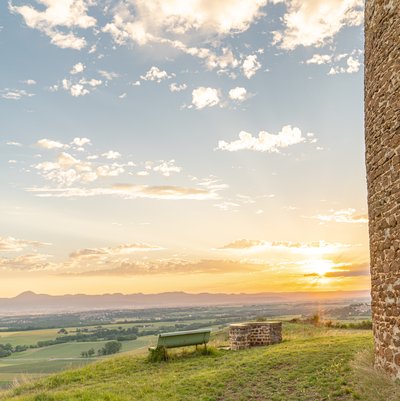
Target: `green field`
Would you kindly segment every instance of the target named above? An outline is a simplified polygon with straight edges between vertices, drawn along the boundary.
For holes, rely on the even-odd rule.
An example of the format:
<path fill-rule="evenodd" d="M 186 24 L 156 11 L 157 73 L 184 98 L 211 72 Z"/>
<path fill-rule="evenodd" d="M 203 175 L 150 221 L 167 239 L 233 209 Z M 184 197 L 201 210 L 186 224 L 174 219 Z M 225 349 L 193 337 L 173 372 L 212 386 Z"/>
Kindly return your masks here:
<path fill-rule="evenodd" d="M 33 348 L 23 352 L 13 354 L 9 357 L 5 358 L 0 358 L 0 388 L 5 388 L 14 382 L 21 382 L 59 371 L 85 365 L 102 359 L 104 357 L 96 357 L 87 359 L 81 358 L 80 352 L 93 348 L 97 350 L 103 347 L 106 341 L 97 341 L 95 342 L 72 342 L 39 348 Z M 19 345 L 35 345 L 38 341 L 51 340 L 56 338 L 59 329 L 45 329 L 41 330 L 34 330 L 14 332 L 0 332 L 0 343 L 4 344 L 9 343 L 14 346 Z M 137 354 L 145 351 L 156 342 L 156 336 L 140 336 L 135 340 L 122 342 L 122 353 L 127 352 Z M 110 324 L 101 326 L 107 328 L 116 328 L 121 326 L 125 328 L 135 326 L 147 329 L 157 329 L 163 326 L 173 325 L 176 322 L 166 322 L 159 321 L 146 323 Z M 181 323 L 198 323 L 207 322 L 207 319 L 189 320 L 180 322 Z M 65 328 L 71 333 L 75 332 L 76 328 L 70 327 Z M 91 329 L 96 326 L 87 326 L 86 329 Z M 214 329 L 218 329 L 215 325 Z"/>
<path fill-rule="evenodd" d="M 306 325 L 286 323 L 284 327 L 284 342 L 276 345 L 235 352 L 213 349 L 209 355 L 201 355 L 200 352 L 179 350 L 174 352 L 170 361 L 162 363 L 149 363 L 143 355 L 127 354 L 106 359 L 90 366 L 64 372 L 17 387 L 0 397 L 3 401 L 93 401 L 159 401 L 163 400 L 174 401 L 324 401 L 332 400 L 399 401 L 400 387 L 387 382 L 369 371 L 371 361 L 352 362 L 364 353 L 370 354 L 372 343 L 371 331 L 351 330 L 333 330 Z M 215 335 L 212 343 L 216 346 L 226 343 L 226 334 Z"/>

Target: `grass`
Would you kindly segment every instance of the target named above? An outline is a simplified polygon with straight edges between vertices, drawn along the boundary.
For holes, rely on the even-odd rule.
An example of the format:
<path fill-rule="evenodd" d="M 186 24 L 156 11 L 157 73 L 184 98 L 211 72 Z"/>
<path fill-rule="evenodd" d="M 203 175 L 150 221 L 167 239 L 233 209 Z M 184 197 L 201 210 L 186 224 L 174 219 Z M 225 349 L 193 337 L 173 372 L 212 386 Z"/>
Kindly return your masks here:
<path fill-rule="evenodd" d="M 74 370 L 70 370 L 19 386 L 0 396 L 5 401 L 150 401 L 292 401 L 369 400 L 366 394 L 370 388 L 361 384 L 364 374 L 359 369 L 356 357 L 372 347 L 372 336 L 370 331 L 353 330 L 332 330 L 300 324 L 284 324 L 284 342 L 276 345 L 235 352 L 231 351 L 214 350 L 207 355 L 187 349 L 172 352 L 169 362 L 150 363 L 144 355 L 137 356 L 128 354 L 112 358 Z M 213 343 L 222 345 L 226 339 L 226 333 L 219 333 Z M 374 382 L 377 390 L 382 383 L 378 377 Z M 385 401 L 399 401 L 395 398 L 384 398 Z M 379 397 L 370 400 L 381 401 Z"/>

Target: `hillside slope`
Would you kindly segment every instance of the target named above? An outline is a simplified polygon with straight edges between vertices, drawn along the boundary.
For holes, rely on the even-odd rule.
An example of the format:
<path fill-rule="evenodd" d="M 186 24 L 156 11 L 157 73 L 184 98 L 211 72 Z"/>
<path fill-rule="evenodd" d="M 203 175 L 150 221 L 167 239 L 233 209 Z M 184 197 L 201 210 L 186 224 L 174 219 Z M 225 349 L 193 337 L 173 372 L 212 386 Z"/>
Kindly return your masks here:
<path fill-rule="evenodd" d="M 79 369 L 60 373 L 33 383 L 29 383 L 14 389 L 0 397 L 3 401 L 73 401 L 131 401 L 135 400 L 148 401 L 164 400 L 173 401 L 272 401 L 285 400 L 308 401 L 365 399 L 356 383 L 356 379 L 350 366 L 350 362 L 358 351 L 371 348 L 371 333 L 363 331 L 347 331 L 311 329 L 292 324 L 285 326 L 285 342 L 273 346 L 256 348 L 243 351 L 217 351 L 207 355 L 191 352 L 179 352 L 173 360 L 165 363 L 149 363 L 144 356 L 125 356 L 117 357 Z"/>

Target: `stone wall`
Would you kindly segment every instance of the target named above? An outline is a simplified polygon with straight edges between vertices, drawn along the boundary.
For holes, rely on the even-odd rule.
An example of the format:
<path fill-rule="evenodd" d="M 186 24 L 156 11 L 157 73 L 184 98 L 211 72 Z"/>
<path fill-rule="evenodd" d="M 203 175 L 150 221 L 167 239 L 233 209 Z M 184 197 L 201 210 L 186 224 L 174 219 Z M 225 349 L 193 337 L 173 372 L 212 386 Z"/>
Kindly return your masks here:
<path fill-rule="evenodd" d="M 394 378 L 400 378 L 400 16 L 400 0 L 367 0 L 365 14 L 365 125 L 369 218 L 370 252 L 372 288 L 372 305 L 375 345 L 375 365 L 389 373 Z"/>
<path fill-rule="evenodd" d="M 237 350 L 249 348 L 255 346 L 260 346 L 278 343 L 282 341 L 282 322 L 253 322 L 251 323 L 231 324 L 229 334 L 230 342 L 232 350 Z"/>

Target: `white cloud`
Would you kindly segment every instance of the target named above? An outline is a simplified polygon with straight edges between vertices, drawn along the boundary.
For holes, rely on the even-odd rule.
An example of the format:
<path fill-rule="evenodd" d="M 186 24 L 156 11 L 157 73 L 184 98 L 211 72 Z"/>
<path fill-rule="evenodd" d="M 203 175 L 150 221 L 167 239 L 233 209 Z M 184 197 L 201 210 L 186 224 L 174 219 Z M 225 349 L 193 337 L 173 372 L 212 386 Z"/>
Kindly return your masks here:
<path fill-rule="evenodd" d="M 350 74 L 358 72 L 360 68 L 361 64 L 358 59 L 357 59 L 352 56 L 351 56 L 347 58 L 346 65 L 345 67 L 341 66 L 332 67 L 328 73 L 328 75 L 333 75 L 346 73 Z"/>
<path fill-rule="evenodd" d="M 314 46 L 318 47 L 324 45 L 331 39 L 345 26 L 352 26 L 361 25 L 363 21 L 363 0 L 314 0 L 310 1 L 298 0 L 279 0 L 276 2 L 284 2 L 287 6 L 287 11 L 283 18 L 284 30 L 275 32 L 275 43 L 278 43 L 280 47 L 287 50 L 291 50 L 299 46 Z"/>
<path fill-rule="evenodd" d="M 206 107 L 212 107 L 218 105 L 220 102 L 219 92 L 217 89 L 208 87 L 200 87 L 192 90 L 192 104 L 198 109 L 202 109 Z"/>
<path fill-rule="evenodd" d="M 20 14 L 23 18 L 28 27 L 39 30 L 51 38 L 51 43 L 62 48 L 71 48 L 79 50 L 86 46 L 86 40 L 82 37 L 77 36 L 71 31 L 75 28 L 87 29 L 95 26 L 97 20 L 87 14 L 88 6 L 95 3 L 91 1 L 79 0 L 36 0 L 43 6 L 38 10 L 30 5 L 18 6 L 14 6 L 10 1 L 9 6 L 10 12 Z M 58 30 L 59 27 L 72 29 L 69 33 L 63 33 Z"/>
<path fill-rule="evenodd" d="M 175 165 L 175 160 L 166 161 L 162 160 L 161 160 L 159 165 L 157 165 L 153 167 L 153 171 L 161 173 L 164 176 L 168 177 L 173 173 L 177 173 L 181 172 L 182 168 L 178 166 Z"/>
<path fill-rule="evenodd" d="M 80 147 L 82 147 L 86 145 L 91 143 L 90 139 L 83 137 L 84 138 L 75 137 L 71 143 L 71 144 Z"/>
<path fill-rule="evenodd" d="M 121 157 L 121 154 L 118 152 L 110 150 L 110 151 L 103 153 L 102 156 L 110 160 L 112 160 L 117 159 Z"/>
<path fill-rule="evenodd" d="M 72 82 L 71 80 L 65 79 L 62 80 L 62 85 L 63 89 L 67 91 L 74 97 L 84 96 L 90 93 L 91 90 L 102 84 L 102 80 L 81 78 L 78 82 Z"/>
<path fill-rule="evenodd" d="M 21 143 L 13 141 L 9 141 L 5 143 L 10 146 L 14 146 L 21 147 L 22 145 Z"/>
<path fill-rule="evenodd" d="M 36 85 L 37 82 L 35 80 L 31 79 L 28 79 L 21 82 L 23 83 L 31 86 L 32 85 Z"/>
<path fill-rule="evenodd" d="M 268 0 L 220 0 L 216 2 L 189 0 L 183 2 L 179 0 L 131 0 L 128 2 L 120 5 L 116 10 L 113 24 L 109 24 L 106 28 L 119 42 L 131 39 L 141 45 L 153 41 L 156 36 L 170 38 L 199 33 L 205 36 L 219 35 L 223 36 L 246 31 L 252 23 L 262 16 L 261 8 L 266 4 Z"/>
<path fill-rule="evenodd" d="M 69 146 L 59 142 L 44 138 L 45 139 L 41 139 L 35 144 L 41 148 L 46 149 L 61 149 Z"/>
<path fill-rule="evenodd" d="M 317 64 L 319 65 L 329 63 L 331 62 L 333 57 L 332 55 L 324 54 L 325 55 L 318 54 L 314 54 L 311 58 L 306 61 L 306 64 Z"/>
<path fill-rule="evenodd" d="M 123 93 L 118 96 L 118 98 L 122 99 L 126 98 L 127 94 L 126 92 Z"/>
<path fill-rule="evenodd" d="M 108 80 L 112 80 L 119 77 L 119 74 L 115 73 L 116 72 L 111 72 L 104 70 L 98 70 L 98 73 L 106 79 Z"/>
<path fill-rule="evenodd" d="M 245 88 L 241 87 L 235 87 L 229 91 L 229 95 L 230 99 L 240 102 L 246 100 L 247 96 L 247 92 Z"/>
<path fill-rule="evenodd" d="M 242 67 L 243 72 L 245 76 L 245 77 L 249 79 L 255 75 L 257 71 L 261 68 L 261 65 L 257 59 L 257 55 L 248 55 L 243 62 Z"/>
<path fill-rule="evenodd" d="M 89 79 L 83 78 L 81 79 L 80 79 L 79 83 L 83 85 L 88 85 L 92 87 L 94 87 L 98 86 L 102 84 L 102 80 L 92 79 L 94 78 L 87 80 Z"/>
<path fill-rule="evenodd" d="M 238 204 L 233 202 L 227 201 L 213 205 L 223 211 L 237 211 L 237 207 L 238 208 L 241 206 Z"/>
<path fill-rule="evenodd" d="M 280 149 L 303 142 L 314 142 L 316 138 L 310 137 L 304 137 L 300 129 L 296 127 L 292 127 L 291 125 L 285 125 L 278 134 L 271 134 L 265 131 L 261 131 L 257 137 L 253 137 L 250 133 L 242 130 L 239 134 L 239 139 L 229 143 L 222 140 L 218 142 L 218 149 L 229 151 L 250 150 L 264 152 L 274 152 L 279 153 Z"/>
<path fill-rule="evenodd" d="M 262 8 L 267 4 L 267 0 L 220 0 L 212 2 L 208 1 L 188 0 L 184 2 L 180 0 L 130 0 L 120 4 L 115 9 L 113 22 L 106 25 L 102 30 L 111 34 L 115 42 L 120 45 L 132 41 L 141 46 L 152 44 L 157 44 L 173 48 L 184 53 L 203 60 L 209 69 L 218 68 L 222 71 L 238 66 L 238 61 L 229 48 L 223 48 L 220 55 L 204 47 L 197 47 L 191 43 L 207 43 L 216 38 L 220 38 L 245 31 L 263 15 Z"/>
<path fill-rule="evenodd" d="M 159 83 L 164 80 L 169 79 L 170 79 L 176 74 L 173 74 L 169 75 L 166 71 L 162 70 L 155 66 L 152 66 L 146 73 L 145 75 L 141 75 L 140 77 L 142 80 L 151 81 L 155 81 Z"/>
<path fill-rule="evenodd" d="M 349 223 L 364 224 L 368 223 L 368 214 L 357 214 L 356 209 L 350 208 L 346 209 L 336 210 L 331 209 L 328 214 L 322 214 L 311 217 L 323 222 Z"/>
<path fill-rule="evenodd" d="M 24 90 L 5 88 L 7 89 L 1 90 L 0 91 L 0 97 L 9 100 L 19 100 L 24 97 L 31 97 L 35 95 Z"/>
<path fill-rule="evenodd" d="M 179 92 L 187 89 L 187 86 L 184 82 L 183 84 L 171 83 L 169 86 L 170 91 L 173 92 Z"/>
<path fill-rule="evenodd" d="M 80 63 L 75 64 L 70 71 L 70 74 L 76 74 L 80 73 L 84 71 L 86 67 L 83 63 L 79 62 Z"/>
<path fill-rule="evenodd" d="M 133 82 L 130 84 L 133 86 L 140 86 L 141 84 L 142 83 L 138 80 Z"/>

